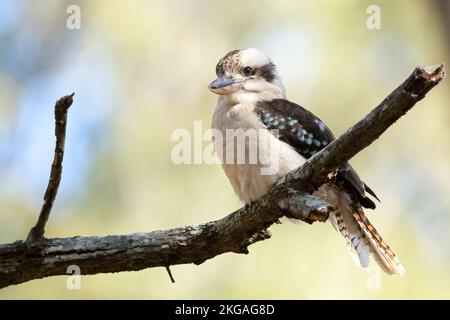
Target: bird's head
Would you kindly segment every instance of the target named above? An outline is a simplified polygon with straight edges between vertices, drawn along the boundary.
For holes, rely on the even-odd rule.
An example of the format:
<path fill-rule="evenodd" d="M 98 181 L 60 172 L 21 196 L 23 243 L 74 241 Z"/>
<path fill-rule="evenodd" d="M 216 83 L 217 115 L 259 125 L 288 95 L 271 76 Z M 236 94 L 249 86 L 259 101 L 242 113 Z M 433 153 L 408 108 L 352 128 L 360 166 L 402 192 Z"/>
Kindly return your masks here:
<path fill-rule="evenodd" d="M 262 50 L 253 48 L 242 50 L 235 50 L 228 53 L 221 59 L 216 66 L 216 71 L 217 79 L 210 83 L 208 87 L 211 91 L 221 96 L 226 97 L 237 103 L 263 101 L 268 101 L 279 98 L 285 98 L 285 90 L 275 66 L 271 60 Z"/>

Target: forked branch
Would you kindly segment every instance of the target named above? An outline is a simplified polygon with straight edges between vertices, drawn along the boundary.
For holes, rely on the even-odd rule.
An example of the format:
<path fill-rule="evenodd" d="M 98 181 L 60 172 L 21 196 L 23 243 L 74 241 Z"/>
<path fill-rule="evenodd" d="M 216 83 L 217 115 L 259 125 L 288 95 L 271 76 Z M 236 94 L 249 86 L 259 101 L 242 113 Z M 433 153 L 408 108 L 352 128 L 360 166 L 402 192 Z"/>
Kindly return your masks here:
<path fill-rule="evenodd" d="M 208 223 L 146 233 L 101 237 L 80 237 L 48 239 L 45 245 L 40 252 L 31 252 L 23 241 L 0 245 L 0 288 L 44 277 L 65 274 L 69 265 L 76 265 L 80 267 L 82 274 L 91 274 L 138 270 L 154 267 L 166 267 L 171 265 L 192 263 L 199 264 L 220 254 L 228 252 L 248 253 L 248 246 L 256 242 L 269 238 L 270 234 L 267 228 L 284 216 L 294 217 L 309 223 L 326 220 L 329 212 L 328 204 L 311 195 L 312 189 L 319 186 L 327 180 L 327 176 L 375 140 L 390 126 L 410 109 L 444 78 L 444 65 L 434 67 L 418 68 L 376 108 L 332 143 L 311 158 L 302 166 L 292 172 L 268 194 L 259 201 L 238 210 L 219 220 Z M 39 224 L 43 226 L 48 217 L 48 213 L 42 217 L 43 222 Z"/>

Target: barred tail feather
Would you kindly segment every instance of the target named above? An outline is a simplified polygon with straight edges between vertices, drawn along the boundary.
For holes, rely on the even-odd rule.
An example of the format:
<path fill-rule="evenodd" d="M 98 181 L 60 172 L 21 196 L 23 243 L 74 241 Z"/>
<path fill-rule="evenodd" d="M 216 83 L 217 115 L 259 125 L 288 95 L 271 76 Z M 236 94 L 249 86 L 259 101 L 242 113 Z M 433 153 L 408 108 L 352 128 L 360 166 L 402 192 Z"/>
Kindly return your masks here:
<path fill-rule="evenodd" d="M 368 240 L 370 246 L 370 250 L 372 255 L 374 259 L 378 264 L 387 274 L 392 275 L 396 274 L 402 276 L 406 271 L 399 260 L 391 249 L 382 238 L 375 228 L 368 219 L 365 215 L 363 211 L 361 206 L 357 205 L 353 212 L 353 216 L 362 231 Z"/>
<path fill-rule="evenodd" d="M 367 244 L 365 242 L 364 235 L 360 232 L 356 234 L 354 233 L 350 234 L 345 223 L 340 211 L 335 211 L 330 215 L 330 219 L 333 226 L 345 239 L 348 251 L 351 256 L 356 264 L 362 267 L 367 267 L 369 263 L 369 253 L 366 248 L 367 248 Z"/>
<path fill-rule="evenodd" d="M 403 275 L 406 271 L 396 256 L 390 248 L 384 241 L 365 215 L 358 199 L 352 196 L 352 192 L 337 188 L 336 185 L 328 184 L 323 184 L 315 194 L 329 203 L 335 209 L 330 215 L 330 221 L 334 228 L 344 237 L 349 251 L 355 262 L 362 267 L 367 267 L 369 263 L 369 257 L 372 256 L 379 266 L 388 274 L 394 274 Z"/>

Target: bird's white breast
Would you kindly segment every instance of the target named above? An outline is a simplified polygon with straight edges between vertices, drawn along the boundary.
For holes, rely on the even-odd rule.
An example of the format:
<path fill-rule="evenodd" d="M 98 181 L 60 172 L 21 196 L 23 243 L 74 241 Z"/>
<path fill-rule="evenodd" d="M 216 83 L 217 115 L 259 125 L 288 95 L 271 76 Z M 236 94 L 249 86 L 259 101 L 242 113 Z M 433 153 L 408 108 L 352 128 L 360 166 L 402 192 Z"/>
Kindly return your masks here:
<path fill-rule="evenodd" d="M 257 200 L 266 194 L 279 179 L 303 163 L 306 160 L 287 144 L 277 139 L 271 132 L 267 130 L 259 119 L 254 111 L 255 105 L 251 103 L 240 103 L 232 105 L 225 99 L 220 99 L 212 118 L 212 128 L 219 130 L 222 134 L 223 139 L 214 139 L 214 143 L 216 151 L 221 157 L 223 168 L 232 185 L 233 189 L 241 200 L 246 203 Z M 247 139 L 243 145 L 246 154 L 245 163 L 237 163 L 236 159 L 237 149 L 240 145 L 236 143 L 240 135 L 248 134 L 249 129 L 256 132 L 257 144 L 258 145 L 256 162 L 249 163 L 250 160 L 248 156 L 254 149 L 254 144 L 249 143 Z M 233 145 L 227 137 L 227 130 L 235 133 L 236 138 Z M 230 152 L 234 152 L 234 157 L 228 157 L 234 160 L 230 162 L 225 160 Z M 252 135 L 246 135 L 248 139 Z"/>

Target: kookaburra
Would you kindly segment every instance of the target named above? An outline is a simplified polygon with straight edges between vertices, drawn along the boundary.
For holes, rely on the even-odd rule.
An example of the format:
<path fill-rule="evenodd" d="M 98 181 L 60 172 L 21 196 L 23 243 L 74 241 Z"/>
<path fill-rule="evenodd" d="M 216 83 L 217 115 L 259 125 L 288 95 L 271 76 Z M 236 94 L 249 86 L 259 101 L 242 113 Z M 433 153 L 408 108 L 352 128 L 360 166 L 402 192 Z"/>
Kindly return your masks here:
<path fill-rule="evenodd" d="M 222 166 L 235 192 L 245 204 L 259 199 L 267 193 L 281 177 L 300 166 L 309 158 L 335 139 L 329 128 L 315 115 L 301 106 L 287 100 L 283 84 L 271 59 L 262 50 L 251 48 L 243 50 L 234 50 L 225 55 L 216 66 L 217 79 L 208 86 L 210 90 L 220 96 L 212 118 L 212 128 L 223 134 L 224 139 L 214 139 L 215 149 L 222 161 Z M 374 209 L 376 204 L 367 196 L 366 192 L 377 199 L 376 195 L 359 177 L 350 164 L 345 164 L 338 170 L 335 179 L 322 185 L 314 194 L 329 203 L 333 209 L 329 219 L 334 228 L 342 234 L 355 261 L 362 267 L 368 267 L 370 255 L 387 274 L 404 274 L 405 270 L 393 252 L 366 217 L 362 207 Z M 259 152 L 278 164 L 276 171 L 269 174 L 262 174 L 261 168 L 267 165 L 267 159 L 263 162 L 259 159 L 253 163 L 230 161 L 224 161 L 226 154 L 235 151 L 236 146 L 226 138 L 229 130 L 237 132 L 235 137 L 252 130 L 258 131 L 257 140 L 265 139 L 267 143 L 258 144 L 258 148 L 267 148 Z M 252 144 L 246 141 L 243 145 L 246 153 Z"/>

